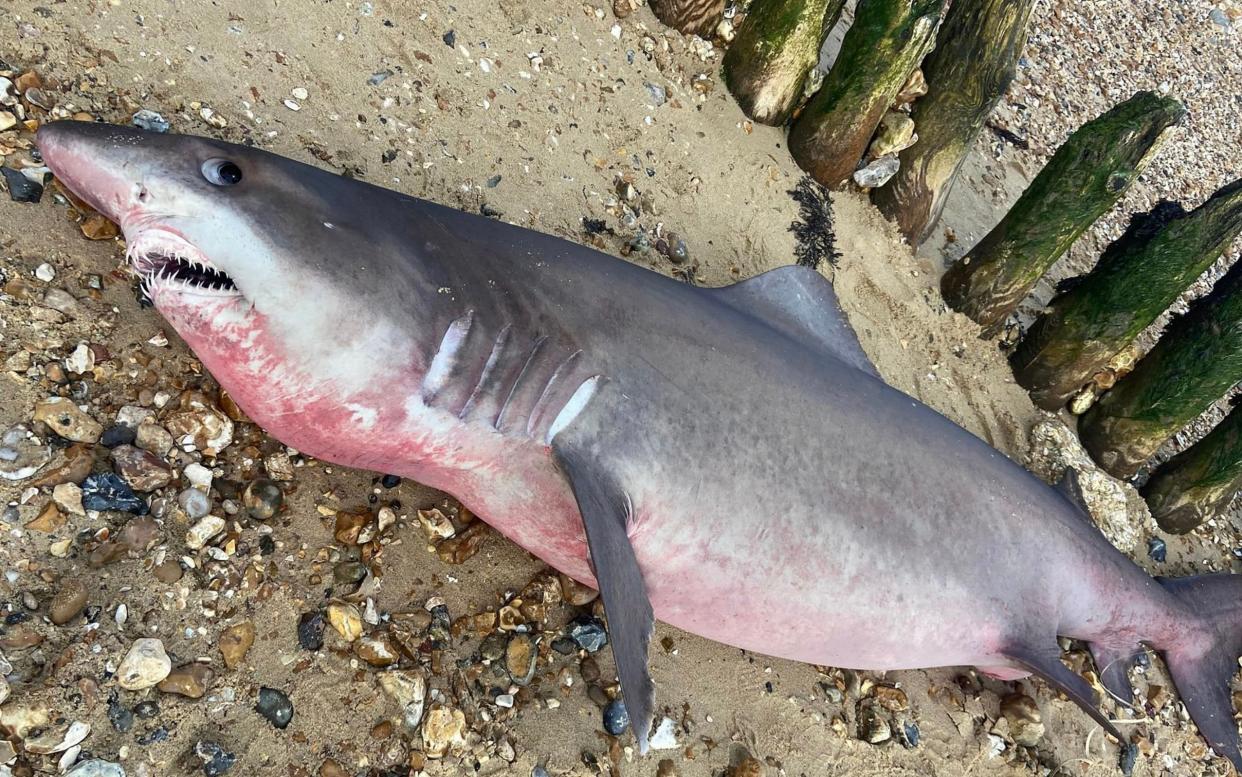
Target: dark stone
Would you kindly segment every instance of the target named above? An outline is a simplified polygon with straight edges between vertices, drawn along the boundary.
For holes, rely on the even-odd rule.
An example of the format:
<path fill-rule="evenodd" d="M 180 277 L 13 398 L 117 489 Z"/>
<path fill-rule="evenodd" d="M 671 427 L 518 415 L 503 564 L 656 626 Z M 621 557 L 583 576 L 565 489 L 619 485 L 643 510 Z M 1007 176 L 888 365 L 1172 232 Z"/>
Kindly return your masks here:
<path fill-rule="evenodd" d="M 297 630 L 298 642 L 303 649 L 315 651 L 320 650 L 323 645 L 323 638 L 326 622 L 323 614 L 317 611 L 303 614 L 299 620 Z"/>
<path fill-rule="evenodd" d="M 610 702 L 603 710 L 603 726 L 608 733 L 614 736 L 620 736 L 629 726 L 629 717 L 622 699 L 617 699 Z"/>
<path fill-rule="evenodd" d="M 159 113 L 146 109 L 142 109 L 133 114 L 130 122 L 136 127 L 145 130 L 160 133 L 168 133 L 171 127 L 170 123 Z"/>
<path fill-rule="evenodd" d="M 38 203 L 42 196 L 44 189 L 42 185 L 29 179 L 19 171 L 3 166 L 0 171 L 3 175 L 12 200 L 16 202 L 33 203 Z"/>
<path fill-rule="evenodd" d="M 443 41 L 449 48 L 456 48 L 456 38 L 454 30 L 450 29 L 441 37 Z"/>
<path fill-rule="evenodd" d="M 255 709 L 274 726 L 279 729 L 285 729 L 291 721 L 294 713 L 294 708 L 292 702 L 285 693 L 277 689 L 266 687 L 260 687 L 258 699 Z"/>
<path fill-rule="evenodd" d="M 381 478 L 380 482 L 383 487 L 387 489 L 395 488 L 401 484 L 402 480 L 399 476 L 391 475 L 385 475 Z"/>
<path fill-rule="evenodd" d="M 114 730 L 121 733 L 126 733 L 133 727 L 134 721 L 134 714 L 128 709 L 121 705 L 115 692 L 109 696 L 108 702 L 107 715 Z"/>
<path fill-rule="evenodd" d="M 219 777 L 227 773 L 233 766 L 236 760 L 236 756 L 226 750 L 218 744 L 210 741 L 198 741 L 195 746 L 195 753 L 203 763 L 203 771 L 206 777 Z"/>
<path fill-rule="evenodd" d="M 554 650 L 563 655 L 570 655 L 577 651 L 577 645 L 573 640 L 568 637 L 559 637 L 552 642 L 551 646 Z"/>
<path fill-rule="evenodd" d="M 136 430 L 128 425 L 122 424 L 117 424 L 104 431 L 100 438 L 100 444 L 108 448 L 113 448 L 122 445 L 131 445 L 135 442 L 136 436 Z"/>
<path fill-rule="evenodd" d="M 129 512 L 138 515 L 146 515 L 149 511 L 149 507 L 145 500 L 138 497 L 130 486 L 118 474 L 108 472 L 89 475 L 82 483 L 82 499 L 83 507 L 88 510 Z"/>
<path fill-rule="evenodd" d="M 607 634 L 602 622 L 593 617 L 584 615 L 576 618 L 569 624 L 569 636 L 579 648 L 583 649 L 590 653 L 598 652 L 608 641 Z"/>
<path fill-rule="evenodd" d="M 1136 763 L 1139 751 L 1137 745 L 1130 743 L 1124 743 L 1119 750 L 1119 766 L 1125 777 L 1131 777 Z"/>
<path fill-rule="evenodd" d="M 136 743 L 142 746 L 145 746 L 165 741 L 169 736 L 169 731 L 165 726 L 160 726 L 141 736 L 136 738 Z"/>
<path fill-rule="evenodd" d="M 261 555 L 266 556 L 270 555 L 275 552 L 276 548 L 273 538 L 269 535 L 262 535 L 259 540 L 259 546 Z"/>
<path fill-rule="evenodd" d="M 917 724 L 912 721 L 905 721 L 902 725 L 900 730 L 901 744 L 908 748 L 913 748 L 918 746 L 920 739 L 920 732 Z"/>
<path fill-rule="evenodd" d="M 139 718 L 146 719 L 152 719 L 159 715 L 160 709 L 158 702 L 151 700 L 146 700 L 137 704 L 134 708 L 134 712 Z"/>
<path fill-rule="evenodd" d="M 1165 563 L 1167 556 L 1167 547 L 1164 540 L 1157 537 L 1149 539 L 1147 548 L 1149 558 L 1158 563 Z"/>

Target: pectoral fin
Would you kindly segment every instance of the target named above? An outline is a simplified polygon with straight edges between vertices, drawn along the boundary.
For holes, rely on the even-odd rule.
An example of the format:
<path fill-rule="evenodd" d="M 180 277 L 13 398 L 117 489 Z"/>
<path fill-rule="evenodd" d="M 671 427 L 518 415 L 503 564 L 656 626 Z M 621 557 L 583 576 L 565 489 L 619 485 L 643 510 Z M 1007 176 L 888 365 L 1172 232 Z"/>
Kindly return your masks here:
<path fill-rule="evenodd" d="M 1016 646 L 1004 651 L 1005 655 L 1023 667 L 1042 678 L 1049 684 L 1066 695 L 1104 728 L 1106 732 L 1114 737 L 1121 743 L 1126 741 L 1112 722 L 1099 710 L 1093 689 L 1089 683 L 1062 663 L 1055 645 L 1047 651 Z"/>
<path fill-rule="evenodd" d="M 557 461 L 568 478 L 584 523 L 592 564 L 606 612 L 610 640 L 626 709 L 638 742 L 640 753 L 647 753 L 647 740 L 653 716 L 654 688 L 648 669 L 648 647 L 653 627 L 653 614 L 639 566 L 627 532 L 633 509 L 628 498 L 606 473 L 599 472 L 593 460 L 571 451 L 556 449 Z"/>

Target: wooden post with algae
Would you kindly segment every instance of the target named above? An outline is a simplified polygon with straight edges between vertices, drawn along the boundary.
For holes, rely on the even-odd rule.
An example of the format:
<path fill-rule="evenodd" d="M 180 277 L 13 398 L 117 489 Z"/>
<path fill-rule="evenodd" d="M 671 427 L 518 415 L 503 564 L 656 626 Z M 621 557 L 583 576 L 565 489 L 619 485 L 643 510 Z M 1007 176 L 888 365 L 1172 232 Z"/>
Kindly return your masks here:
<path fill-rule="evenodd" d="M 771 125 L 781 125 L 786 122 L 801 99 L 808 77 L 817 63 L 824 38 L 838 20 L 845 0 L 754 0 L 723 59 L 722 75 L 727 86 L 746 115 L 758 122 Z"/>
<path fill-rule="evenodd" d="M 1242 408 L 1236 408 L 1206 436 L 1155 471 L 1142 490 L 1154 518 L 1164 531 L 1179 534 L 1189 532 L 1210 518 L 1223 512 L 1242 489 Z"/>
<path fill-rule="evenodd" d="M 651 0 L 650 4 L 653 12 L 661 22 L 687 35 L 698 35 L 704 38 L 710 38 L 721 20 L 725 6 L 725 0 Z"/>
<path fill-rule="evenodd" d="M 1242 379 L 1242 263 L 1235 265 L 1207 296 L 1195 302 L 1186 315 L 1174 321 L 1151 351 L 1080 419 L 1079 434 L 1085 448 L 1100 466 L 1116 477 L 1131 478 L 1165 441 L 1201 414 Z"/>
<path fill-rule="evenodd" d="M 872 192 L 873 201 L 887 217 L 895 221 L 912 246 L 924 241 L 938 220 L 948 193 L 968 153 L 986 121 L 1012 80 L 1026 37 L 1034 0 L 954 0 L 938 33 L 936 48 L 922 65 L 929 93 L 915 103 L 911 111 L 919 141 L 900 153 L 900 170 L 888 184 Z"/>
<path fill-rule="evenodd" d="M 947 304 L 992 330 L 1017 308 L 1037 281 L 1092 223 L 1116 203 L 1144 167 L 1163 134 L 1183 117 L 1186 109 L 1176 100 L 1143 91 L 1079 128 L 1061 146 L 1001 221 L 942 277 L 941 288 Z"/>
<path fill-rule="evenodd" d="M 1216 261 L 1242 231 L 1242 178 L 1222 188 L 1201 206 L 1148 229 L 1137 217 L 1125 234 L 1105 251 L 1094 270 L 1067 292 L 1053 299 L 1047 311 L 1035 322 L 1011 358 L 1017 382 L 1028 389 L 1035 403 L 1051 411 L 1061 407 L 1100 373 Z M 1160 221 L 1149 215 L 1148 221 Z"/>
<path fill-rule="evenodd" d="M 799 165 L 824 186 L 835 187 L 846 181 L 854 172 L 882 118 L 909 76 L 934 44 L 935 34 L 944 0 L 859 0 L 854 22 L 844 37 L 838 57 L 821 86 L 792 125 L 788 142 L 790 151 Z"/>

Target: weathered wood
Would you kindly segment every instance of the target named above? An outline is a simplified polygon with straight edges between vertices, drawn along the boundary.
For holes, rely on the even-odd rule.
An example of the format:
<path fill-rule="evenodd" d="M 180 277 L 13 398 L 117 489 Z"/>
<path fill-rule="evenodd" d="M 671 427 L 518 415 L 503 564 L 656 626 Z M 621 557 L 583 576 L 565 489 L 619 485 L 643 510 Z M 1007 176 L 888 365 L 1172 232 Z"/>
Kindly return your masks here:
<path fill-rule="evenodd" d="M 1180 120 L 1186 111 L 1178 101 L 1148 92 L 1141 92 L 1079 128 L 1069 137 L 1000 222 L 942 277 L 941 287 L 946 303 L 988 328 L 994 328 L 1015 310 L 1037 281 L 1095 220 L 1113 206 L 1142 170 L 1167 129 Z"/>
<path fill-rule="evenodd" d="M 844 37 L 838 57 L 819 90 L 812 98 L 792 126 L 788 142 L 791 153 L 800 166 L 824 186 L 835 187 L 850 178 L 885 112 L 910 74 L 932 47 L 944 0 L 859 0 L 854 22 Z"/>
<path fill-rule="evenodd" d="M 725 84 L 745 114 L 760 123 L 777 125 L 784 124 L 801 99 L 806 80 L 818 61 L 823 39 L 840 18 L 846 0 L 754 0 L 724 58 L 722 72 Z"/>
<path fill-rule="evenodd" d="M 808 76 L 816 65 L 824 38 L 836 23 L 844 6 L 844 0 L 754 0 L 725 55 L 722 72 L 725 83 L 745 113 L 754 120 L 768 125 L 781 125 L 785 123 L 801 99 Z"/>
<path fill-rule="evenodd" d="M 661 22 L 688 35 L 695 34 L 707 39 L 711 37 L 722 18 L 725 5 L 724 0 L 651 0 L 650 4 L 653 12 Z"/>
<path fill-rule="evenodd" d="M 1122 238 L 1110 245 L 1092 272 L 1050 303 L 1048 311 L 1036 321 L 1011 359 L 1017 381 L 1029 390 L 1036 404 L 1054 411 L 1087 385 L 1185 290 L 1213 264 L 1242 231 L 1242 178 L 1217 191 L 1207 202 L 1188 214 L 1181 210 L 1164 224 L 1158 215 L 1135 220 Z"/>
<path fill-rule="evenodd" d="M 913 104 L 912 115 L 919 141 L 900 153 L 900 170 L 888 184 L 872 192 L 873 201 L 889 219 L 893 219 L 913 246 L 924 241 L 939 218 L 947 196 L 967 154 L 992 111 L 1012 81 L 1025 40 L 1034 0 L 954 0 L 938 33 L 936 48 L 922 65 L 930 92 Z"/>
<path fill-rule="evenodd" d="M 1160 527 L 1168 532 L 1180 534 L 1191 531 L 1206 520 L 1222 513 L 1242 489 L 1242 408 L 1234 410 L 1204 438 L 1170 460 L 1154 473 L 1141 491 Z"/>
<path fill-rule="evenodd" d="M 1164 442 L 1207 409 L 1242 379 L 1242 262 L 1223 277 L 1209 295 L 1193 303 L 1188 314 L 1172 322 L 1163 337 L 1129 374 L 1082 416 L 1079 427 L 1080 437 L 1089 454 L 1111 475 L 1127 478 L 1133 476 Z"/>

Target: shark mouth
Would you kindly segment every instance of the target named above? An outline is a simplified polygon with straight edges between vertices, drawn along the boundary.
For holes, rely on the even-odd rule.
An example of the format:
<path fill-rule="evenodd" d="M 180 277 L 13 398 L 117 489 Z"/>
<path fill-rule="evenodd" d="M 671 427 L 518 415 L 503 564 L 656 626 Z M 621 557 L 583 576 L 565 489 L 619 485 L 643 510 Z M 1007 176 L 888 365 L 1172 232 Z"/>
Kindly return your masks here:
<path fill-rule="evenodd" d="M 214 265 L 197 248 L 178 236 L 164 231 L 152 232 L 140 233 L 130 244 L 127 253 L 130 262 L 140 279 L 140 292 L 148 299 L 153 299 L 156 292 L 169 291 L 203 296 L 224 297 L 242 296 L 236 284 L 229 275 Z"/>

